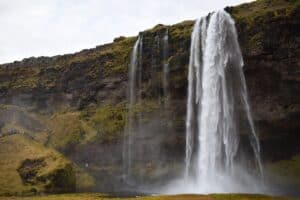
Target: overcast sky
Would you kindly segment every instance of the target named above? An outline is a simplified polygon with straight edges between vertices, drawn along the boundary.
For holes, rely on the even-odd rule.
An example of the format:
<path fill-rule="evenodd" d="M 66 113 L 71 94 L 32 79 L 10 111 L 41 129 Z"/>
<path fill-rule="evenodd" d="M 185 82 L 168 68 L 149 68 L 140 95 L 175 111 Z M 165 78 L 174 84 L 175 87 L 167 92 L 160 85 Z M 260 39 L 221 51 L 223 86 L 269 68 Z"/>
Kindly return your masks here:
<path fill-rule="evenodd" d="M 138 32 L 152 27 L 159 23 L 166 24 L 172 24 L 189 19 L 195 19 L 204 15 L 211 11 L 221 9 L 226 6 L 238 4 L 252 0 L 0 0 L 0 63 L 10 62 L 33 56 L 49 56 L 74 52 L 87 48 L 91 48 L 101 44 L 110 42 L 115 38 L 122 35 L 127 36 L 137 35 Z"/>

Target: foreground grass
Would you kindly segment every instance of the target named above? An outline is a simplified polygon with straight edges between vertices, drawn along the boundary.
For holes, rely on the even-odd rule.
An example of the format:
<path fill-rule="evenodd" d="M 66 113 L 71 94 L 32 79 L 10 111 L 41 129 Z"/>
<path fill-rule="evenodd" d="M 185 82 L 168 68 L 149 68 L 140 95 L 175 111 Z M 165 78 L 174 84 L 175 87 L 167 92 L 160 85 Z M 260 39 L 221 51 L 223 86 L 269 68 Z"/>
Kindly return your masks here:
<path fill-rule="evenodd" d="M 296 200 L 297 198 L 274 197 L 262 195 L 232 194 L 225 194 L 203 195 L 191 195 L 157 196 L 152 196 L 125 198 L 114 198 L 104 195 L 95 193 L 93 194 L 72 194 L 50 195 L 46 196 L 24 197 L 0 197 L 0 200 L 116 200 L 120 199 L 125 200 L 134 200 L 132 199 L 139 200 Z"/>

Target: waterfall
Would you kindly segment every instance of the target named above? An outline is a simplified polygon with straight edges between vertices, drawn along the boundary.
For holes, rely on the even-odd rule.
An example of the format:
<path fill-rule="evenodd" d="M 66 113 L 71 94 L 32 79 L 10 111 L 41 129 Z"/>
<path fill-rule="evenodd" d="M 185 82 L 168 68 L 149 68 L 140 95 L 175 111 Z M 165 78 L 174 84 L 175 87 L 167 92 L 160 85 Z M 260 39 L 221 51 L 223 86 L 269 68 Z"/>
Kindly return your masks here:
<path fill-rule="evenodd" d="M 136 108 L 142 105 L 142 101 L 147 100 L 148 97 L 142 98 L 142 90 L 143 72 L 147 73 L 147 69 L 143 70 L 143 35 L 140 34 L 132 49 L 128 73 L 127 116 L 127 121 L 124 133 L 123 154 L 123 178 L 129 186 L 135 187 L 140 187 L 145 183 L 142 170 L 143 170 L 142 165 L 148 162 L 152 155 L 160 155 L 158 157 L 163 159 L 163 155 L 159 154 L 161 141 L 160 140 L 161 135 L 157 135 L 144 127 L 151 127 L 154 125 L 141 120 L 146 117 L 140 112 L 136 112 Z M 154 41 L 146 44 L 147 45 L 151 44 L 155 51 L 151 53 L 151 73 L 153 80 L 157 78 L 161 84 L 156 88 L 158 97 L 158 105 L 162 104 L 160 99 L 162 96 L 164 100 L 163 110 L 165 114 L 166 119 L 162 118 L 159 121 L 168 120 L 166 116 L 166 110 L 168 103 L 167 97 L 168 95 L 168 78 L 169 74 L 168 57 L 169 33 L 167 28 L 164 34 L 156 36 Z M 145 146 L 143 143 L 146 137 L 151 137 L 154 142 L 151 146 Z M 163 96 L 161 94 L 161 89 L 163 89 Z M 145 156 L 146 151 L 149 155 Z M 162 76 L 157 76 L 158 74 L 162 74 Z M 159 159 L 155 162 L 159 163 Z"/>
<path fill-rule="evenodd" d="M 169 94 L 168 90 L 169 88 L 168 82 L 169 72 L 168 56 L 169 52 L 169 32 L 168 28 L 167 28 L 163 37 L 163 94 L 165 99 L 164 102 L 165 109 L 168 106 Z"/>
<path fill-rule="evenodd" d="M 190 56 L 188 78 L 187 116 L 186 117 L 186 147 L 185 170 L 185 182 L 193 185 L 190 192 L 203 193 L 226 192 L 259 192 L 260 190 L 256 180 L 263 175 L 262 168 L 259 143 L 250 110 L 245 79 L 243 72 L 243 61 L 242 56 L 238 42 L 234 21 L 225 11 L 218 11 L 206 17 L 197 20 L 194 26 L 191 38 Z M 240 136 L 239 129 L 242 124 L 248 129 L 249 144 L 252 148 L 252 152 L 246 155 L 240 145 Z M 249 162 L 245 162 L 245 156 L 251 155 L 254 164 L 258 169 L 258 175 L 249 168 Z"/>
<path fill-rule="evenodd" d="M 132 162 L 133 140 L 135 129 L 136 121 L 135 123 L 133 109 L 135 104 L 141 102 L 141 94 L 142 72 L 142 50 L 143 40 L 142 35 L 140 35 L 134 45 L 131 56 L 128 75 L 129 79 L 128 84 L 129 84 L 128 89 L 128 101 L 127 108 L 128 112 L 127 119 L 127 123 L 125 129 L 123 149 L 123 177 L 126 181 L 130 182 L 132 167 Z M 140 123 L 140 115 L 137 120 L 138 126 Z"/>
<path fill-rule="evenodd" d="M 195 90 L 194 86 L 195 78 L 195 71 L 196 67 L 199 63 L 198 52 L 199 54 L 199 37 L 198 37 L 200 29 L 199 27 L 200 25 L 200 20 L 197 20 L 194 26 L 191 39 L 190 56 L 189 66 L 188 77 L 188 88 L 187 107 L 186 128 L 186 148 L 185 169 L 185 176 L 186 180 L 188 178 L 190 169 L 192 152 L 194 139 L 194 122 L 195 118 L 194 114 L 195 108 Z"/>

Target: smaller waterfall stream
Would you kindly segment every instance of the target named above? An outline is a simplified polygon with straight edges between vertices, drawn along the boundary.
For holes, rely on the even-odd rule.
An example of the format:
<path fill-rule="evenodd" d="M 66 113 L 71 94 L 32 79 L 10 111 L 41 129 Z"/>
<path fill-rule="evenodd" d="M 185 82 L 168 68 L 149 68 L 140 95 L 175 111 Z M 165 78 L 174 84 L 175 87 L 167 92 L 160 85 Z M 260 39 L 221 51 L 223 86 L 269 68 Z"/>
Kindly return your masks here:
<path fill-rule="evenodd" d="M 132 163 L 133 139 L 134 135 L 133 134 L 137 131 L 135 127 L 137 123 L 140 124 L 140 116 L 136 123 L 133 118 L 134 118 L 133 108 L 135 104 L 141 102 L 141 93 L 140 89 L 142 80 L 142 51 L 143 39 L 142 35 L 140 35 L 134 45 L 131 57 L 129 68 L 129 72 L 128 77 L 129 77 L 128 98 L 127 110 L 128 110 L 127 122 L 125 130 L 125 134 L 123 148 L 123 179 L 130 183 L 131 174 L 132 170 Z"/>
<path fill-rule="evenodd" d="M 185 170 L 185 178 L 188 179 L 189 174 L 191 166 L 191 158 L 193 150 L 195 139 L 195 102 L 196 98 L 195 89 L 195 74 L 197 69 L 199 73 L 200 68 L 199 47 L 200 46 L 199 42 L 200 36 L 199 38 L 200 30 L 200 20 L 197 20 L 194 26 L 194 27 L 191 38 L 192 41 L 190 49 L 190 56 L 188 76 L 188 89 L 187 106 L 186 129 L 186 147 Z M 198 82 L 197 86 L 199 87 L 200 80 L 198 80 Z M 197 78 L 200 78 L 199 74 Z"/>
<path fill-rule="evenodd" d="M 169 90 L 168 92 L 169 86 L 168 82 L 169 74 L 169 65 L 168 61 L 169 47 L 169 31 L 167 28 L 163 37 L 163 88 L 164 102 L 165 110 L 168 105 L 169 95 Z"/>
<path fill-rule="evenodd" d="M 153 175 L 152 178 L 159 179 L 158 175 L 154 169 L 163 166 L 165 159 L 162 146 L 162 142 L 167 136 L 170 125 L 168 114 L 169 96 L 169 66 L 168 62 L 169 54 L 169 31 L 167 28 L 164 32 L 156 33 L 154 40 L 149 40 L 147 34 L 145 34 L 145 49 L 149 48 L 145 57 L 146 61 L 150 57 L 151 62 L 145 63 L 143 67 L 143 36 L 141 33 L 133 47 L 129 67 L 128 78 L 127 111 L 127 121 L 124 133 L 123 156 L 123 178 L 129 187 L 142 189 L 149 182 L 146 178 L 145 168 L 148 167 Z M 145 94 L 142 98 L 142 85 L 146 86 L 150 82 L 154 84 L 150 94 Z M 147 108 L 148 104 L 157 112 L 143 112 L 143 108 Z M 153 170 L 149 166 L 153 166 Z"/>

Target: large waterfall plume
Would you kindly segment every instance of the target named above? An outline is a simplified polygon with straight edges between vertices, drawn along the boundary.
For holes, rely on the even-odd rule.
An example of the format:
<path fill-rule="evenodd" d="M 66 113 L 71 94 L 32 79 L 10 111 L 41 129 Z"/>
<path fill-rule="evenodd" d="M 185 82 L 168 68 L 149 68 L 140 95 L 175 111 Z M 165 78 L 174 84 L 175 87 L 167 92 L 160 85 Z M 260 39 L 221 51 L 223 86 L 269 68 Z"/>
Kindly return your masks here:
<path fill-rule="evenodd" d="M 260 180 L 263 174 L 260 156 L 260 146 L 251 115 L 250 108 L 248 101 L 246 84 L 243 72 L 243 61 L 241 51 L 238 42 L 234 21 L 225 11 L 218 11 L 206 17 L 197 20 L 194 27 L 191 39 L 190 58 L 188 78 L 188 92 L 186 126 L 186 147 L 185 170 L 185 180 L 187 187 L 185 192 L 208 193 L 223 192 L 261 192 L 260 184 Z M 250 152 L 246 152 L 241 143 L 241 136 L 245 141 L 245 135 L 247 135 Z M 244 131 L 242 137 L 240 131 L 242 126 L 249 131 Z M 256 166 L 257 170 L 252 170 L 253 166 Z"/>
<path fill-rule="evenodd" d="M 234 193 L 238 192 L 253 193 L 263 193 L 263 171 L 260 156 L 260 147 L 249 105 L 245 78 L 243 72 L 243 60 L 233 19 L 224 11 L 218 11 L 196 21 L 191 38 L 188 84 L 186 123 L 186 137 L 185 166 L 183 182 L 184 186 L 172 188 L 178 193 Z M 143 70 L 143 35 L 140 34 L 133 48 L 129 70 L 128 105 L 128 112 L 127 123 L 124 138 L 123 160 L 124 166 L 124 178 L 128 184 L 135 188 L 140 187 L 148 181 L 144 179 L 143 169 L 147 163 L 162 167 L 160 160 L 164 155 L 160 151 L 161 139 L 166 136 L 159 128 L 161 122 L 168 121 L 169 118 L 166 111 L 170 105 L 169 86 L 169 66 L 167 61 L 169 56 L 169 33 L 167 28 L 164 34 L 156 35 L 154 42 L 146 39 L 145 49 L 149 49 L 147 45 L 152 45 L 153 51 L 150 52 L 151 64 Z M 153 88 L 154 93 L 158 98 L 157 105 L 162 106 L 157 112 L 163 111 L 164 115 L 153 114 L 145 125 L 144 115 L 133 110 L 136 105 L 140 105 L 145 101 L 149 101 L 147 94 L 142 98 L 142 86 L 144 73 L 150 73 L 151 82 L 156 80 L 158 86 Z M 160 99 L 164 99 L 164 105 L 160 104 Z M 144 81 L 148 82 L 146 75 Z M 152 95 L 149 100 L 153 101 Z"/>

